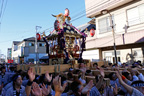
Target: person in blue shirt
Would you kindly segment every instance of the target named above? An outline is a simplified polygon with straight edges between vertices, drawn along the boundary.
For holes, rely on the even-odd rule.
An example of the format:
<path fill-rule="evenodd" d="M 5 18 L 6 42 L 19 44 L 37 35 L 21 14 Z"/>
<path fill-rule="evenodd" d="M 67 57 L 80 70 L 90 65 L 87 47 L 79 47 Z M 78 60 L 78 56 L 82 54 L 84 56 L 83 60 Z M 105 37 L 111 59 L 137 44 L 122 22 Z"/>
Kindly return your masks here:
<path fill-rule="evenodd" d="M 6 91 L 6 95 L 4 96 L 26 96 L 25 88 L 26 87 L 22 86 L 22 79 L 21 75 L 17 74 L 16 73 L 13 77 L 13 86 L 12 86 Z"/>
<path fill-rule="evenodd" d="M 6 73 L 6 69 L 3 65 L 1 68 L 0 79 L 0 85 L 4 84 L 2 85 L 5 86 L 8 82 L 8 74 Z"/>

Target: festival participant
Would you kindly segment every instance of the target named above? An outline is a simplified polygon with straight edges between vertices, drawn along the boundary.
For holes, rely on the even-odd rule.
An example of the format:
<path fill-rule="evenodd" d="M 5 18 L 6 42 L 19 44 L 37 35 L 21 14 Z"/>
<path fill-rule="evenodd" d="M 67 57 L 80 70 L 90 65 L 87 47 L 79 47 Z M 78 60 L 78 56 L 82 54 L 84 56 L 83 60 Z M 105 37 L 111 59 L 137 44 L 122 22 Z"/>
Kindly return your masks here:
<path fill-rule="evenodd" d="M 52 96 L 48 94 L 51 92 L 50 91 L 50 90 L 49 86 L 47 89 L 43 83 L 43 86 L 42 84 L 40 89 L 40 87 L 36 82 L 33 82 L 32 87 L 32 91 L 31 89 L 32 93 L 31 91 L 32 94 L 30 95 L 35 96 Z"/>
<path fill-rule="evenodd" d="M 135 69 L 131 69 L 130 72 L 127 70 L 123 71 L 122 74 L 123 75 L 129 80 L 132 82 L 139 80 L 144 81 L 144 77 L 142 73 L 139 72 L 139 71 Z"/>
<path fill-rule="evenodd" d="M 82 84 L 79 80 L 76 80 L 72 82 L 71 87 L 72 92 L 73 90 L 73 95 L 70 96 L 84 96 L 82 95 L 89 96 L 100 96 L 100 93 L 96 87 L 95 85 L 93 88 L 93 81 L 92 80 L 84 87 Z"/>
<path fill-rule="evenodd" d="M 77 73 L 78 77 L 79 78 L 75 77 L 74 76 L 74 80 L 77 79 L 79 79 L 83 85 L 86 84 L 85 76 L 86 70 L 84 69 L 85 70 L 81 69 L 82 70 L 77 69 L 75 72 L 76 75 Z"/>
<path fill-rule="evenodd" d="M 50 85 L 51 85 L 52 75 L 52 73 L 50 76 L 48 72 L 46 72 L 46 73 L 41 75 L 39 79 L 40 81 L 40 85 L 41 85 L 45 84 L 46 88 Z"/>
<path fill-rule="evenodd" d="M 15 69 L 15 67 L 11 65 L 9 69 L 11 69 L 7 72 L 8 78 L 8 83 L 12 81 L 12 77 L 14 76 L 15 73 L 16 75 L 15 71 L 14 67 Z"/>
<path fill-rule="evenodd" d="M 119 88 L 120 86 L 120 85 L 117 77 L 115 73 L 113 72 L 109 74 L 110 81 L 110 85 L 113 87 L 115 87 L 115 84 L 117 84 Z"/>
<path fill-rule="evenodd" d="M 93 63 L 93 67 L 96 68 L 98 67 L 98 64 L 97 63 Z"/>
<path fill-rule="evenodd" d="M 73 77 L 74 79 L 73 74 L 72 72 L 68 72 L 67 77 L 68 80 L 73 81 Z"/>
<path fill-rule="evenodd" d="M 4 87 L 3 86 L 2 92 L 2 96 L 5 96 L 7 90 L 12 86 L 13 86 L 13 81 L 12 81 L 9 83 Z"/>
<path fill-rule="evenodd" d="M 120 68 L 122 64 L 119 60 L 117 65 L 118 65 Z"/>
<path fill-rule="evenodd" d="M 75 71 L 74 70 L 71 66 L 69 69 L 70 74 L 71 73 Z"/>
<path fill-rule="evenodd" d="M 24 85 L 23 87 L 22 84 L 22 79 L 21 75 L 17 74 L 16 73 L 13 77 L 13 86 L 10 87 L 6 92 L 6 96 L 26 96 L 25 89 Z"/>
<path fill-rule="evenodd" d="M 5 62 L 3 65 L 5 68 L 6 72 L 9 72 L 9 67 Z"/>
<path fill-rule="evenodd" d="M 92 67 L 95 68 L 97 69 L 95 70 L 99 69 L 98 64 L 97 63 L 93 63 Z"/>
<path fill-rule="evenodd" d="M 80 63 L 79 66 L 79 68 L 80 70 L 85 72 L 87 69 L 85 64 L 84 63 Z"/>
<path fill-rule="evenodd" d="M 140 91 L 140 92 L 144 94 L 144 81 L 139 80 L 137 81 L 132 82 L 131 86 L 135 88 Z"/>
<path fill-rule="evenodd" d="M 92 85 L 94 85 L 92 80 L 84 87 L 80 80 L 76 80 L 72 82 L 71 87 L 72 92 L 73 90 L 73 95 L 71 96 L 84 96 L 82 95 L 89 96 L 100 96 L 101 95 L 99 91 L 97 90 L 100 89 L 101 85 L 102 85 L 104 76 L 105 76 L 104 71 L 101 67 L 100 69 L 100 77 L 98 81 L 95 86 Z"/>
<path fill-rule="evenodd" d="M 133 80 L 133 82 L 139 80 L 144 81 L 144 77 L 142 73 L 141 73 L 136 69 L 132 69 L 131 71 L 133 78 L 132 82 Z"/>
<path fill-rule="evenodd" d="M 62 87 L 61 82 L 61 77 L 57 76 L 53 79 L 53 83 L 55 92 L 55 96 L 62 96 L 60 95 L 64 92 L 66 85 L 67 87 L 67 83 L 64 83 Z"/>
<path fill-rule="evenodd" d="M 85 84 L 86 83 L 85 78 L 85 74 L 87 69 L 84 63 L 80 63 L 79 66 L 80 73 L 78 73 L 76 74 L 80 74 L 78 78 L 79 78 L 79 80 L 83 83 L 81 84 Z"/>
<path fill-rule="evenodd" d="M 92 71 L 90 70 L 86 70 L 86 71 L 85 75 L 88 76 L 93 76 Z"/>
<path fill-rule="evenodd" d="M 47 88 L 44 83 L 43 85 L 42 83 L 41 88 L 43 89 L 40 89 L 40 87 L 35 81 L 33 84 L 34 78 L 35 80 L 35 75 L 32 68 L 31 68 L 28 70 L 29 80 L 26 87 L 25 92 L 26 90 L 26 95 L 29 96 L 29 95 L 40 96 L 45 95 L 46 96 L 50 94 L 51 90 L 51 86 L 49 85 Z M 49 82 L 50 81 L 51 83 L 52 77 L 53 76 L 49 76 L 49 73 L 47 71 L 45 75 Z"/>
<path fill-rule="evenodd" d="M 4 66 L 1 67 L 0 80 L 0 84 L 1 86 L 3 83 L 3 88 L 8 82 L 8 73 L 7 75 L 6 70 Z"/>
<path fill-rule="evenodd" d="M 128 94 L 126 96 L 144 96 L 144 82 L 143 81 L 140 81 L 140 82 L 138 81 L 138 82 L 135 81 L 134 83 L 132 83 L 132 86 L 131 86 L 125 83 L 122 79 L 120 73 L 117 71 L 116 74 L 119 80 L 119 83 L 127 90 Z M 139 90 L 136 89 L 135 87 L 137 87 Z M 134 86 L 132 87 L 132 86 Z M 124 79 L 124 78 L 123 79 Z M 138 87 L 139 86 L 139 87 Z"/>
<path fill-rule="evenodd" d="M 29 96 L 31 93 L 31 89 L 33 82 L 33 81 L 35 78 L 35 74 L 33 73 L 33 69 L 31 68 L 29 68 L 28 72 L 29 80 L 25 89 L 26 95 Z"/>

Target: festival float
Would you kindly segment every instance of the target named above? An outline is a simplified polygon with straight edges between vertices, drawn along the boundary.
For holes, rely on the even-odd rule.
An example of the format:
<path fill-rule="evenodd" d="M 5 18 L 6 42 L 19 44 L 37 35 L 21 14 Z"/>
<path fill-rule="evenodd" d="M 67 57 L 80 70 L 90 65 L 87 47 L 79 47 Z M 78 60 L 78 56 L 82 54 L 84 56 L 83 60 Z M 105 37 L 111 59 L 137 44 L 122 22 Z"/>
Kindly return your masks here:
<path fill-rule="evenodd" d="M 59 13 L 61 14 L 55 15 L 51 15 L 56 18 L 55 22 L 54 23 L 54 29 L 47 37 L 43 32 L 43 39 L 46 43 L 46 52 L 48 53 L 49 59 L 49 65 L 58 64 L 68 64 L 70 61 L 75 60 L 78 62 L 81 62 L 82 60 L 82 56 L 83 52 L 85 49 L 85 41 L 87 36 L 84 32 L 80 32 L 77 28 L 70 23 L 70 21 L 71 19 L 69 15 L 69 11 L 66 7 L 65 12 L 65 14 Z"/>

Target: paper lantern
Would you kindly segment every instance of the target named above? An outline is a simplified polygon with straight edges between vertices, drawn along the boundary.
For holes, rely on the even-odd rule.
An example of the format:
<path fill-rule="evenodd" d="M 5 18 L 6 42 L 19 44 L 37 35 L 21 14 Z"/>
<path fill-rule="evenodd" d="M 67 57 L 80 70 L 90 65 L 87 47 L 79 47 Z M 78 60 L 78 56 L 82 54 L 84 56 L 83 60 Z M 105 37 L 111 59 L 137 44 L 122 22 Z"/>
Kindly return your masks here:
<path fill-rule="evenodd" d="M 41 37 L 39 33 L 36 34 L 37 40 L 41 40 Z"/>
<path fill-rule="evenodd" d="M 67 7 L 65 10 L 65 14 L 64 14 L 67 18 L 69 15 L 69 9 Z"/>
<path fill-rule="evenodd" d="M 95 31 L 96 30 L 92 29 L 90 31 L 90 35 L 92 38 L 95 34 Z"/>

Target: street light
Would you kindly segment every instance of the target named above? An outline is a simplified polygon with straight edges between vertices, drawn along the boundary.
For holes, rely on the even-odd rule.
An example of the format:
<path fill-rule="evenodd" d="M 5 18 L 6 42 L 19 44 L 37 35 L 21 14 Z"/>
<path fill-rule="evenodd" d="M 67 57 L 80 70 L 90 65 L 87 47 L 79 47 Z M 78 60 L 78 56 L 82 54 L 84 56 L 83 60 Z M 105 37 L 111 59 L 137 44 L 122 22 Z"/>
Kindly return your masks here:
<path fill-rule="evenodd" d="M 117 57 L 116 48 L 115 39 L 115 35 L 114 26 L 113 22 L 114 24 L 112 17 L 112 16 L 109 11 L 110 10 L 105 10 L 107 9 L 103 10 L 102 9 L 101 14 L 107 14 L 107 12 L 110 16 L 110 25 L 112 29 L 113 37 L 113 39 L 114 43 L 113 41 L 114 45 L 114 49 L 115 59 L 115 63 L 118 64 Z"/>

